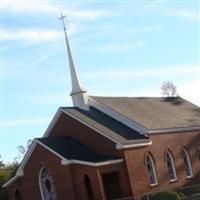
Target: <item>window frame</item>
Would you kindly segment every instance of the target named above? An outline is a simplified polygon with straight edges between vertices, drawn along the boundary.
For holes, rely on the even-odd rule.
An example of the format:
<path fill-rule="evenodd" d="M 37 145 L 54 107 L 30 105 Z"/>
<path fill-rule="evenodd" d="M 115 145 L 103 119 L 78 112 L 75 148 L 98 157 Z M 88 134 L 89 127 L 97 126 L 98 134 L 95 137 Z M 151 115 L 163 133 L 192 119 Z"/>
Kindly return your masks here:
<path fill-rule="evenodd" d="M 149 153 L 148 152 L 145 156 L 145 166 L 147 167 L 148 175 L 149 182 L 152 187 L 157 185 L 159 184 L 158 179 L 156 168 L 155 160 L 154 160 L 153 156 Z M 151 171 L 149 171 L 148 164 L 150 164 Z M 151 179 L 151 175 L 152 176 L 154 180 L 152 183 Z M 150 174 L 151 173 L 153 174 Z"/>
<path fill-rule="evenodd" d="M 175 160 L 172 152 L 168 149 L 168 150 L 165 151 L 165 156 L 164 154 L 166 164 L 167 164 L 168 173 L 168 177 L 170 181 L 171 183 L 172 181 L 172 183 L 177 181 L 178 179 L 177 172 L 175 164 Z M 172 170 L 173 179 L 171 176 L 170 172 Z M 170 161 L 170 164 L 172 168 L 173 169 L 170 169 L 169 163 Z"/>
<path fill-rule="evenodd" d="M 192 166 L 190 155 L 188 150 L 184 147 L 181 149 L 181 159 L 183 159 L 184 163 L 185 172 L 186 176 L 187 179 L 188 177 L 188 179 L 193 177 L 194 176 Z M 183 157 L 185 154 L 185 160 Z M 187 169 L 189 170 L 187 173 Z M 188 173 L 189 171 L 189 175 Z M 189 166 L 186 166 L 187 165 Z"/>
<path fill-rule="evenodd" d="M 42 180 L 43 176 L 42 178 L 44 171 L 46 171 L 46 172 L 50 178 L 50 179 L 46 179 L 50 181 L 51 185 L 55 191 L 54 190 L 55 194 L 55 199 L 57 200 L 57 197 L 56 190 L 53 179 L 48 169 L 44 167 L 43 166 L 40 170 L 39 175 L 39 184 L 40 192 L 42 199 L 43 200 L 45 200 L 45 196 L 44 196 L 45 194 L 44 189 L 45 189 L 42 184 Z M 51 181 L 49 180 L 51 179 Z"/>

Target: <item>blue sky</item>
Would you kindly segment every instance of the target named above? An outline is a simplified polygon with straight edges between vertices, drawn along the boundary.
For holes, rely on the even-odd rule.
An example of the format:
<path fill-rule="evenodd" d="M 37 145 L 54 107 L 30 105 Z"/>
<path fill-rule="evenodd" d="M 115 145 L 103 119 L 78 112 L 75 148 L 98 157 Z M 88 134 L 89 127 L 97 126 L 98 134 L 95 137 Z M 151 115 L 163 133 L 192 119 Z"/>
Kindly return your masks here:
<path fill-rule="evenodd" d="M 73 54 L 78 70 L 81 81 L 89 94 L 103 96 L 161 96 L 160 88 L 163 82 L 170 80 L 177 86 L 179 95 L 200 106 L 200 54 L 200 5 L 199 1 L 180 1 L 160 0 L 138 1 L 29 1 L 1 1 L 1 133 L 1 150 L 0 154 L 5 162 L 11 162 L 18 155 L 17 146 L 22 145 L 26 146 L 27 140 L 42 136 L 59 106 L 71 106 L 71 100 L 69 94 L 71 90 L 71 85 L 62 24 L 58 19 L 61 11 L 67 16 L 66 22 Z"/>

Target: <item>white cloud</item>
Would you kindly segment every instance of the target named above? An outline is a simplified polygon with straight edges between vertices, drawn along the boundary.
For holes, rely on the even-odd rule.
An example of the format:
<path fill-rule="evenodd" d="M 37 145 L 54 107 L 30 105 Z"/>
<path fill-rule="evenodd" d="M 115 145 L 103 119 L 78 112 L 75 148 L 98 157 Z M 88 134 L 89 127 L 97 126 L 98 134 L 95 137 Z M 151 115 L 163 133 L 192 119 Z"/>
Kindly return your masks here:
<path fill-rule="evenodd" d="M 190 20 L 195 21 L 196 21 L 200 20 L 200 13 L 198 12 L 192 11 L 182 10 L 179 10 L 175 11 L 169 11 L 165 13 L 170 16 L 174 16 Z"/>
<path fill-rule="evenodd" d="M 59 39 L 63 39 L 64 35 L 63 31 L 58 31 L 46 29 L 25 28 L 19 28 L 21 29 L 6 29 L 2 30 L 2 40 L 7 41 L 23 41 L 25 45 L 26 44 L 28 45 L 37 43 L 53 41 Z M 74 33 L 76 30 L 76 26 L 71 26 L 70 28 L 69 26 L 68 33 L 69 35 Z"/>
<path fill-rule="evenodd" d="M 76 18 L 81 19 L 93 20 L 98 19 L 104 17 L 113 16 L 113 13 L 108 12 L 105 10 L 97 9 L 99 10 L 64 10 L 64 12 L 67 16 Z"/>
<path fill-rule="evenodd" d="M 12 1 L 8 0 L 3 2 L 3 10 L 6 12 L 11 12 L 17 14 L 33 13 L 37 12 L 42 13 L 55 13 L 57 9 L 55 6 L 51 5 L 52 4 L 48 1 Z"/>
<path fill-rule="evenodd" d="M 107 11 L 102 9 L 91 9 L 93 10 L 85 9 L 81 9 L 77 7 L 73 8 L 70 4 L 69 2 L 44 1 L 8 1 L 10 0 L 3 2 L 3 10 L 6 12 L 23 15 L 32 14 L 42 14 L 55 15 L 59 17 L 58 15 L 62 12 L 71 18 L 77 19 L 81 19 L 93 20 L 109 16 L 113 16 L 113 13 Z"/>
<path fill-rule="evenodd" d="M 91 47 L 92 49 L 92 51 L 98 51 L 109 52 L 111 55 L 111 53 L 118 54 L 123 52 L 127 52 L 128 51 L 137 49 L 142 48 L 144 44 L 143 45 L 143 41 L 138 41 L 134 43 L 115 43 L 103 44 L 95 47 Z"/>
<path fill-rule="evenodd" d="M 147 77 L 145 78 L 152 77 L 168 77 L 181 76 L 185 76 L 194 75 L 200 73 L 200 66 L 166 66 L 164 67 L 155 68 L 147 69 L 143 69 L 137 68 L 131 69 L 126 67 L 126 69 L 121 69 L 120 71 L 119 67 L 116 71 L 116 69 L 91 72 L 92 73 L 88 72 L 88 73 L 83 75 L 85 79 L 101 79 L 102 77 L 105 79 L 119 79 L 117 78 L 123 79 L 134 78 Z M 108 69 L 110 69 L 109 66 Z"/>
<path fill-rule="evenodd" d="M 42 119 L 41 117 L 39 118 L 23 119 L 19 119 L 7 120 L 6 122 L 2 122 L 2 125 L 0 126 L 5 127 L 21 126 L 23 125 L 38 124 L 46 123 L 50 122 L 51 119 L 47 117 L 43 117 Z"/>
<path fill-rule="evenodd" d="M 200 106 L 200 95 L 199 91 L 200 85 L 200 76 L 199 79 L 197 79 L 185 82 L 178 87 L 178 91 L 180 96 Z"/>
<path fill-rule="evenodd" d="M 63 106 L 72 104 L 71 103 L 70 100 L 69 95 L 65 94 L 68 92 L 64 93 L 57 93 L 39 94 L 31 94 L 24 96 L 25 95 L 20 95 L 19 98 L 20 101 L 25 101 L 27 105 L 28 104 L 34 106 L 51 106 L 55 105 L 59 106 L 63 105 Z"/>
<path fill-rule="evenodd" d="M 109 34 L 113 36 L 113 33 L 119 32 L 123 34 L 131 34 L 129 35 L 142 34 L 152 32 L 158 32 L 162 30 L 162 26 L 148 25 L 149 26 L 137 27 L 131 27 L 121 28 L 123 27 L 115 24 L 106 24 L 108 25 L 99 26 L 94 28 L 98 31 L 97 32 L 95 35 L 97 34 L 102 36 L 103 35 L 107 35 Z"/>

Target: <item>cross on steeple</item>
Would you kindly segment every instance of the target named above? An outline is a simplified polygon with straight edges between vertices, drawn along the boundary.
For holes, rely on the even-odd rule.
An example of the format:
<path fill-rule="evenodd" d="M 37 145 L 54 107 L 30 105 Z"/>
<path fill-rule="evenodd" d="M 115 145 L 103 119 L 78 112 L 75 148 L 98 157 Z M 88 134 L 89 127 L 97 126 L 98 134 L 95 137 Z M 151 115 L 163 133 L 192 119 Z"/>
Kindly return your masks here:
<path fill-rule="evenodd" d="M 61 19 L 63 24 L 64 30 L 66 30 L 64 19 L 66 16 L 62 14 L 64 13 L 61 12 L 61 17 L 59 19 L 60 21 Z"/>
<path fill-rule="evenodd" d="M 63 27 L 64 29 L 65 39 L 67 51 L 69 63 L 70 70 L 71 76 L 72 90 L 70 94 L 72 97 L 73 105 L 80 108 L 84 109 L 88 109 L 88 102 L 87 91 L 81 86 L 80 82 L 75 65 L 73 59 L 71 52 L 71 51 L 68 39 L 66 28 L 64 18 L 67 17 L 62 14 L 64 13 L 61 13 L 61 18 L 60 16 L 59 20 L 62 20 Z"/>

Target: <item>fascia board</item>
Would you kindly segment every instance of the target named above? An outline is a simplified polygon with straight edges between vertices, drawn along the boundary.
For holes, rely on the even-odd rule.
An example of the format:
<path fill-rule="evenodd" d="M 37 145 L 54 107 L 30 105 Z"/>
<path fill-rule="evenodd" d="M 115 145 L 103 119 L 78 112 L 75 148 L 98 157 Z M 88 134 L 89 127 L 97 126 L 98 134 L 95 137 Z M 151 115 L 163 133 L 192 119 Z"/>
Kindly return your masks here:
<path fill-rule="evenodd" d="M 58 120 L 62 113 L 61 109 L 62 111 L 62 108 L 59 108 L 58 111 L 57 111 L 49 125 L 44 134 L 43 137 L 48 137 L 50 134 L 54 126 Z"/>
<path fill-rule="evenodd" d="M 84 161 L 76 160 L 72 159 L 71 161 L 70 159 L 70 163 L 67 159 L 66 162 L 64 159 L 62 162 L 63 165 L 76 164 L 85 165 L 95 167 L 107 165 L 115 164 L 123 162 L 123 159 L 112 160 L 99 162 L 92 162 Z"/>
<path fill-rule="evenodd" d="M 200 126 L 194 126 L 192 127 L 182 127 L 176 128 L 164 129 L 148 130 L 148 134 L 151 135 L 156 134 L 167 133 L 165 134 L 170 133 L 168 134 L 172 133 L 185 132 L 193 131 L 191 132 L 196 131 L 200 131 Z"/>
<path fill-rule="evenodd" d="M 139 143 L 135 144 L 121 145 L 116 145 L 116 148 L 119 150 L 127 149 L 132 148 L 144 147 L 152 145 L 152 141 L 147 142 Z"/>

